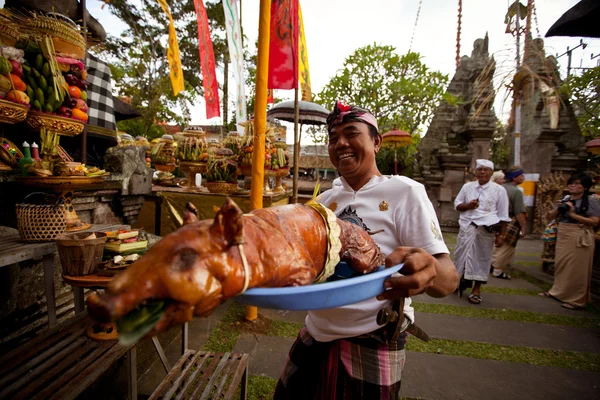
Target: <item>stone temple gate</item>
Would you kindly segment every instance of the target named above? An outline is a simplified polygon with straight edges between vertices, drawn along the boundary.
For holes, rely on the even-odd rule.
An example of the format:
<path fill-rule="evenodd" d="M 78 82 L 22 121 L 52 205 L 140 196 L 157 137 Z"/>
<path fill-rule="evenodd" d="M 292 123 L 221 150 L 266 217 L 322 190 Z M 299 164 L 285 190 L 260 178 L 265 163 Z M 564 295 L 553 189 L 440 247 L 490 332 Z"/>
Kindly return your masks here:
<path fill-rule="evenodd" d="M 463 56 L 447 91 L 459 99 L 458 104 L 453 105 L 443 102 L 439 106 L 429 127 L 419 146 L 418 162 L 419 166 L 415 179 L 425 184 L 429 197 L 438 213 L 438 218 L 443 228 L 458 228 L 458 212 L 454 210 L 453 202 L 463 184 L 468 180 L 472 180 L 475 160 L 481 158 L 490 159 L 490 143 L 498 126 L 493 107 L 495 96 L 493 79 L 495 71 L 495 60 L 488 53 L 488 38 L 487 33 L 485 38 L 476 40 L 470 57 Z M 523 96 L 521 140 L 521 164 L 527 173 L 537 173 L 542 177 L 556 171 L 571 172 L 585 167 L 587 156 L 583 145 L 584 141 L 567 98 L 546 89 L 560 85 L 555 57 L 545 57 L 542 39 L 528 40 L 529 52 L 524 61 L 524 70 L 528 71 L 520 87 Z M 514 118 L 510 117 L 506 132 L 514 132 Z M 556 102 L 549 98 L 554 94 Z M 513 134 L 508 137 L 513 143 Z M 558 108 L 550 104 L 558 104 Z"/>

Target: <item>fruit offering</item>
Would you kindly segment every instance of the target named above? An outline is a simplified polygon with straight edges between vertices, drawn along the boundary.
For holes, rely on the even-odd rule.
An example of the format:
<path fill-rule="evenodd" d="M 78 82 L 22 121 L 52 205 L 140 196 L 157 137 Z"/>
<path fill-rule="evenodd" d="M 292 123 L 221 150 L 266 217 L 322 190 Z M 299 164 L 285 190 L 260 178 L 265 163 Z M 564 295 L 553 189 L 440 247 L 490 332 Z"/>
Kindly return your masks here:
<path fill-rule="evenodd" d="M 0 98 L 9 101 L 29 106 L 32 96 L 27 84 L 22 78 L 24 72 L 24 68 L 19 60 L 25 61 L 22 57 L 24 53 L 15 48 L 3 46 L 0 54 L 7 54 L 11 56 L 0 56 Z"/>
<path fill-rule="evenodd" d="M 54 60 L 46 59 L 40 47 L 33 40 L 23 39 L 14 44 L 23 55 L 23 62 L 19 63 L 18 60 L 8 60 L 8 64 L 0 58 L 0 74 L 12 81 L 11 89 L 25 93 L 28 100 L 31 104 L 32 109 L 39 112 L 51 114 L 84 122 L 88 121 L 87 89 L 88 85 L 86 72 L 83 63 L 74 56 L 70 55 L 57 53 Z M 53 75 L 52 65 L 58 66 L 57 74 L 61 73 L 64 80 L 52 78 L 60 75 Z M 0 78 L 0 95 L 7 86 L 6 82 Z M 27 99 L 19 94 L 10 96 L 20 102 Z M 10 76 L 3 74 L 7 69 Z"/>

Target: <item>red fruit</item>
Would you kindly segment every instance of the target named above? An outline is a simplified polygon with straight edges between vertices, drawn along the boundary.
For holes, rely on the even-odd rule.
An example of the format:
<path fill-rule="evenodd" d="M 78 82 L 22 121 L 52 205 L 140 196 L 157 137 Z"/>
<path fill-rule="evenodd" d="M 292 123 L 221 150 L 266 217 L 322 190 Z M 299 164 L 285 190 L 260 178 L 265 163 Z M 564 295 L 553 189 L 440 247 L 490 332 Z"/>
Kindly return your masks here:
<path fill-rule="evenodd" d="M 9 63 L 10 62 L 12 66 L 12 70 L 11 73 L 21 78 L 23 71 L 21 64 L 15 60 L 9 59 Z"/>
<path fill-rule="evenodd" d="M 88 107 L 85 101 L 81 99 L 77 99 L 75 108 L 76 108 L 86 113 L 87 113 L 88 109 Z"/>
<path fill-rule="evenodd" d="M 57 110 L 59 115 L 65 117 L 71 117 L 72 111 L 72 109 L 68 107 L 64 106 L 62 106 Z"/>

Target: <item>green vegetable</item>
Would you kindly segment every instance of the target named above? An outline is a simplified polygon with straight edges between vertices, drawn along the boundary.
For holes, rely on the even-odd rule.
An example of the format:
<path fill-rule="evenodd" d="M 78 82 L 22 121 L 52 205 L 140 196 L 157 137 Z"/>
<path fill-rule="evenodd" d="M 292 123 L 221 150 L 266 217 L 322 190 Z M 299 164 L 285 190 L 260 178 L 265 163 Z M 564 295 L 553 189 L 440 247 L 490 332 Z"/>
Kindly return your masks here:
<path fill-rule="evenodd" d="M 33 65 L 34 67 L 37 71 L 41 71 L 43 67 L 44 59 L 43 55 L 40 53 L 38 53 L 36 57 Z"/>
<path fill-rule="evenodd" d="M 32 104 L 33 108 L 37 111 L 41 111 L 42 107 L 39 101 L 38 100 L 34 100 Z"/>
<path fill-rule="evenodd" d="M 38 81 L 39 83 L 39 85 L 38 85 L 41 90 L 45 92 L 47 90 L 48 86 L 46 79 L 45 80 L 44 76 L 40 76 Z"/>
<path fill-rule="evenodd" d="M 31 71 L 31 76 L 35 78 L 35 79 L 39 81 L 39 79 L 41 76 L 40 72 L 35 68 L 32 68 Z"/>
<path fill-rule="evenodd" d="M 38 87 L 35 91 L 35 98 L 41 105 L 43 108 L 45 105 L 45 99 L 44 94 L 41 88 Z"/>
<path fill-rule="evenodd" d="M 49 64 L 46 60 L 43 65 L 41 70 L 42 76 L 44 76 L 46 78 L 50 78 L 51 76 L 51 72 Z"/>
<path fill-rule="evenodd" d="M 37 90 L 38 86 L 35 79 L 32 75 L 31 75 L 27 77 L 27 82 L 28 86 L 35 90 L 36 88 Z M 34 71 L 33 69 L 32 71 Z"/>
<path fill-rule="evenodd" d="M 12 70 L 12 65 L 6 57 L 0 56 L 0 75 L 5 75 L 9 74 Z"/>
<path fill-rule="evenodd" d="M 166 302 L 159 300 L 148 300 L 146 304 L 135 309 L 117 321 L 117 326 L 119 333 L 119 340 L 120 344 L 127 346 L 134 344 L 147 334 L 159 321 L 163 315 L 166 308 Z"/>

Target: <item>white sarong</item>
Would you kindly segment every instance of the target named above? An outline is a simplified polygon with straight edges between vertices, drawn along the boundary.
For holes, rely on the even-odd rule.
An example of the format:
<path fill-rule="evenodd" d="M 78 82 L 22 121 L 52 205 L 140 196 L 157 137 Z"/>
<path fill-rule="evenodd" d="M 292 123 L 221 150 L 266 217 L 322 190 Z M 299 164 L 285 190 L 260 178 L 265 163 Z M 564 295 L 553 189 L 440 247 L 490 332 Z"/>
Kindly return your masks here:
<path fill-rule="evenodd" d="M 454 262 L 457 269 L 458 276 L 468 280 L 487 282 L 491 264 L 495 235 L 489 232 L 483 227 L 476 227 L 473 223 L 465 227 L 461 226 L 457 240 L 456 248 L 454 254 Z"/>

